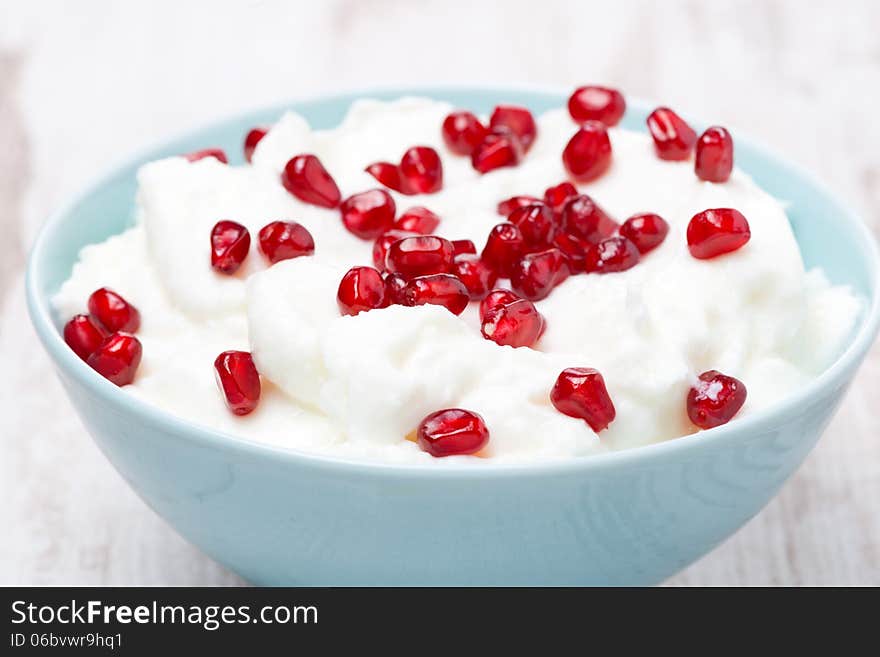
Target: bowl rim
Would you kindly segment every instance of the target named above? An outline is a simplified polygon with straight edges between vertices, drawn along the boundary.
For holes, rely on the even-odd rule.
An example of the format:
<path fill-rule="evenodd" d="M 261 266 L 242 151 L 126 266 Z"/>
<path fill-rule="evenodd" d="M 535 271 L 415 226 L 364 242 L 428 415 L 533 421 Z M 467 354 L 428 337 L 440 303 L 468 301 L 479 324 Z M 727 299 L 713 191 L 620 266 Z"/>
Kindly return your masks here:
<path fill-rule="evenodd" d="M 821 181 L 799 165 L 781 157 L 737 128 L 737 140 L 772 165 L 793 173 L 835 203 L 860 236 L 866 248 L 865 255 L 875 285 L 848 345 L 835 361 L 805 385 L 772 406 L 725 425 L 656 443 L 574 458 L 544 460 L 533 463 L 505 463 L 457 464 L 446 466 L 372 461 L 311 452 L 296 448 L 264 443 L 210 428 L 172 414 L 124 391 L 95 373 L 67 347 L 53 321 L 50 299 L 41 295 L 41 268 L 50 236 L 74 208 L 129 169 L 178 142 L 252 116 L 296 110 L 298 106 L 313 103 L 349 104 L 359 98 L 421 96 L 430 98 L 447 93 L 488 93 L 515 97 L 520 94 L 542 95 L 563 105 L 571 90 L 541 85 L 481 85 L 439 84 L 430 86 L 400 86 L 355 88 L 332 94 L 313 94 L 284 102 L 236 112 L 193 129 L 181 131 L 141 149 L 117 163 L 111 165 L 47 218 L 38 232 L 27 259 L 25 281 L 27 306 L 34 328 L 55 366 L 87 389 L 93 396 L 144 423 L 203 446 L 234 451 L 239 457 L 255 459 L 267 458 L 290 464 L 342 473 L 414 479 L 435 478 L 480 478 L 538 476 L 584 472 L 626 465 L 637 467 L 665 457 L 675 457 L 727 444 L 774 420 L 797 413 L 799 408 L 821 396 L 823 391 L 846 385 L 849 371 L 857 369 L 880 330 L 880 253 L 873 235 L 863 218 Z M 627 108 L 642 110 L 660 105 L 627 95 Z M 693 125 L 711 125 L 682 113 Z"/>

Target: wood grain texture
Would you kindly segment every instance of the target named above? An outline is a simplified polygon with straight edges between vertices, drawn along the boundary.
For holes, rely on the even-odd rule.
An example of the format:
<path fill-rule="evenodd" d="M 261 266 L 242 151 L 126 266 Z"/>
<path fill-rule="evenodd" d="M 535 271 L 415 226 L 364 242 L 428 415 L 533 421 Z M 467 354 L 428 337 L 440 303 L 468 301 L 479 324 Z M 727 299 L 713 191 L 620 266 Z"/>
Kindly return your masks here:
<path fill-rule="evenodd" d="M 880 4 L 873 1 L 600 2 L 341 0 L 330 2 L 239 2 L 189 2 L 114 3 L 110 0 L 35 3 L 19 0 L 6 5 L 0 29 L 0 351 L 5 380 L 0 405 L 0 522 L 8 531 L 0 546 L 0 584 L 237 584 L 241 581 L 182 540 L 135 496 L 92 444 L 66 399 L 26 319 L 22 272 L 24 255 L 44 217 L 94 175 L 145 144 L 239 110 L 341 89 L 431 82 L 557 85 L 564 88 L 588 81 L 608 82 L 636 96 L 654 98 L 748 133 L 811 170 L 861 212 L 876 234 L 880 225 L 880 123 L 874 118 L 880 99 Z M 775 500 L 740 532 L 704 559 L 670 580 L 675 585 L 880 584 L 880 432 L 875 411 L 880 392 L 880 348 L 875 347 L 818 448 Z"/>

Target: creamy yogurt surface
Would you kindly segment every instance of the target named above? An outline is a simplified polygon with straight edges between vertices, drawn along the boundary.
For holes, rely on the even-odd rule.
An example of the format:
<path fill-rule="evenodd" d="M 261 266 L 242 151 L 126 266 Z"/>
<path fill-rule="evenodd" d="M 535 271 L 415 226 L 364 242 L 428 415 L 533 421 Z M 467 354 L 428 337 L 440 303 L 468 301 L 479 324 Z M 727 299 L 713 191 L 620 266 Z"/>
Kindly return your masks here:
<path fill-rule="evenodd" d="M 517 194 L 542 195 L 544 189 L 568 178 L 559 154 L 577 127 L 564 110 L 551 110 L 538 118 L 538 138 L 520 165 L 482 175 L 444 146 L 439 127 L 453 106 L 428 99 L 406 98 L 391 102 L 359 100 L 336 129 L 316 131 L 299 114 L 286 113 L 258 144 L 251 165 L 227 166 L 210 157 L 192 163 L 180 156 L 146 164 L 139 172 L 135 227 L 83 250 L 77 265 L 54 299 L 55 310 L 64 318 L 84 311 L 87 298 L 98 287 L 112 287 L 140 309 L 143 359 L 135 382 L 122 390 L 184 419 L 243 438 L 306 451 L 374 461 L 439 465 L 563 459 L 657 442 L 697 431 L 685 415 L 685 396 L 700 372 L 715 368 L 746 383 L 749 398 L 735 420 L 777 402 L 815 376 L 837 356 L 863 305 L 848 288 L 831 286 L 820 270 L 806 272 L 782 205 L 736 168 L 726 184 L 704 183 L 693 174 L 693 161 L 671 162 L 656 158 L 650 135 L 610 128 L 613 166 L 595 182 L 577 185 L 619 222 L 638 212 L 658 212 L 671 226 L 666 240 L 633 268 L 620 273 L 572 276 L 537 305 L 548 326 L 536 349 L 503 347 L 482 338 L 475 301 L 458 317 L 439 306 L 394 307 L 341 317 L 335 295 L 342 275 L 353 265 L 372 265 L 372 244 L 347 232 L 337 211 L 303 203 L 286 191 L 278 178 L 288 159 L 300 153 L 317 154 L 345 196 L 380 186 L 363 168 L 376 160 L 396 161 L 410 145 L 429 145 L 442 155 L 444 187 L 439 193 L 407 197 L 392 191 L 399 212 L 421 204 L 442 217 L 436 233 L 450 239 L 470 239 L 481 249 L 491 228 L 504 219 L 495 211 L 498 201 Z M 424 415 L 449 406 L 471 409 L 484 417 L 492 438 L 480 456 L 431 457 L 409 439 Z M 548 394 L 561 369 L 592 366 L 602 373 L 618 413 L 614 422 L 597 436 L 584 421 L 558 413 Z M 709 260 L 696 260 L 689 253 L 684 232 L 693 214 L 714 207 L 734 207 L 749 219 L 752 240 L 740 250 Z M 214 381 L 213 360 L 228 348 L 251 351 L 264 383 L 259 408 L 243 418 L 229 414 Z M 255 244 L 259 229 L 273 220 L 297 221 L 314 236 L 316 254 L 269 265 Z M 234 277 L 211 269 L 208 235 L 221 218 L 245 224 L 253 238 L 251 252 Z"/>

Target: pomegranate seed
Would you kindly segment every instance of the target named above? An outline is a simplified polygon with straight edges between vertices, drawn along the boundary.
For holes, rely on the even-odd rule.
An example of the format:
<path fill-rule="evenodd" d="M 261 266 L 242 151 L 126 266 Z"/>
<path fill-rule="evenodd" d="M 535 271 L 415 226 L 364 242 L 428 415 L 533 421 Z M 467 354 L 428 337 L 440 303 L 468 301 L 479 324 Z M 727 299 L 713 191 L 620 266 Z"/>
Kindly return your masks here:
<path fill-rule="evenodd" d="M 572 119 L 579 123 L 590 121 L 598 121 L 609 127 L 616 125 L 625 113 L 626 105 L 623 95 L 615 89 L 599 86 L 590 85 L 577 88 L 568 100 L 568 109 Z"/>
<path fill-rule="evenodd" d="M 475 254 L 463 254 L 455 257 L 452 271 L 464 284 L 468 291 L 471 300 L 483 299 L 493 287 L 497 279 L 497 274 Z"/>
<path fill-rule="evenodd" d="M 602 175 L 610 166 L 612 159 L 612 149 L 605 125 L 596 121 L 586 121 L 568 142 L 563 151 L 562 158 L 564 166 L 571 176 L 581 182 L 587 182 L 595 179 Z"/>
<path fill-rule="evenodd" d="M 371 267 L 360 266 L 351 268 L 343 277 L 340 283 L 337 294 L 337 300 L 340 311 L 343 315 L 356 315 L 363 311 L 386 307 L 388 303 L 385 290 L 385 283 L 379 271 Z"/>
<path fill-rule="evenodd" d="M 517 226 L 520 230 L 526 243 L 530 245 L 546 245 L 552 240 L 556 229 L 552 210 L 546 205 L 540 202 L 535 204 L 519 208 L 513 211 L 509 217 L 509 222 Z"/>
<path fill-rule="evenodd" d="M 404 301 L 404 292 L 407 282 L 406 278 L 399 274 L 394 272 L 385 272 L 383 275 L 385 287 L 386 301 L 388 305 L 393 304 L 403 305 Z"/>
<path fill-rule="evenodd" d="M 661 107 L 654 110 L 647 118 L 647 124 L 653 139 L 656 153 L 660 159 L 674 161 L 687 159 L 697 139 L 697 135 L 690 126 L 673 111 L 669 108 Z"/>
<path fill-rule="evenodd" d="M 571 234 L 565 233 L 558 233 L 553 240 L 553 246 L 559 249 L 567 259 L 569 269 L 572 274 L 585 271 L 586 255 L 587 250 L 591 245 L 583 242 L 577 237 Z"/>
<path fill-rule="evenodd" d="M 77 314 L 65 324 L 63 332 L 64 341 L 74 352 L 78 356 L 85 361 L 91 354 L 95 352 L 107 335 L 106 331 L 87 314 Z"/>
<path fill-rule="evenodd" d="M 748 242 L 750 238 L 750 228 L 747 220 L 738 210 L 727 208 L 707 209 L 697 214 L 690 220 L 687 230 L 687 240 L 689 249 L 692 256 L 699 259 L 708 259 L 737 250 Z"/>
<path fill-rule="evenodd" d="M 208 148 L 189 153 L 184 156 L 187 161 L 194 162 L 207 158 L 212 157 L 224 164 L 228 164 L 228 159 L 224 151 L 219 148 Z"/>
<path fill-rule="evenodd" d="M 308 230 L 303 226 L 295 222 L 274 221 L 263 227 L 258 234 L 260 248 L 272 264 L 285 260 L 313 254 L 315 249 L 314 241 Z"/>
<path fill-rule="evenodd" d="M 338 186 L 317 157 L 309 153 L 296 156 L 287 162 L 281 175 L 281 181 L 283 185 L 290 193 L 303 202 L 327 208 L 334 208 L 339 205 L 341 196 Z"/>
<path fill-rule="evenodd" d="M 722 183 L 728 180 L 732 172 L 734 152 L 733 141 L 729 133 L 724 127 L 714 126 L 707 129 L 699 138 L 696 144 L 695 173 L 702 180 L 717 183 Z"/>
<path fill-rule="evenodd" d="M 474 114 L 466 111 L 457 111 L 448 115 L 442 124 L 442 133 L 445 144 L 452 152 L 461 155 L 471 155 L 475 149 L 484 139 L 488 133 L 487 129 Z"/>
<path fill-rule="evenodd" d="M 525 255 L 515 266 L 510 278 L 513 290 L 522 297 L 534 301 L 547 297 L 553 289 L 567 278 L 570 274 L 568 263 L 563 253 L 558 248 L 551 248 L 546 250 Z"/>
<path fill-rule="evenodd" d="M 594 244 L 614 234 L 618 228 L 618 224 L 606 214 L 604 210 L 594 202 L 592 198 L 586 195 L 579 195 L 569 201 L 564 207 L 561 220 L 563 231 L 592 244 Z"/>
<path fill-rule="evenodd" d="M 380 271 L 384 271 L 386 268 L 385 262 L 387 253 L 392 244 L 407 237 L 417 236 L 419 234 L 409 231 L 393 229 L 384 233 L 377 238 L 374 244 L 372 254 L 374 266 Z"/>
<path fill-rule="evenodd" d="M 695 425 L 703 429 L 708 429 L 725 424 L 732 419 L 745 403 L 747 395 L 747 391 L 745 385 L 737 379 L 723 374 L 715 370 L 710 370 L 699 375 L 697 384 L 690 389 L 687 398 L 687 412 L 690 419 Z"/>
<path fill-rule="evenodd" d="M 134 336 L 125 332 L 115 332 L 104 339 L 98 347 L 87 359 L 88 365 L 108 380 L 120 387 L 129 384 L 133 381 L 142 356 L 142 347 L 140 341 Z"/>
<path fill-rule="evenodd" d="M 513 166 L 519 163 L 522 158 L 522 146 L 514 135 L 503 135 L 489 134 L 475 149 L 472 154 L 472 166 L 479 172 L 484 174 L 498 168 Z"/>
<path fill-rule="evenodd" d="M 494 110 L 490 118 L 489 127 L 493 132 L 508 131 L 514 134 L 518 138 L 524 153 L 529 150 L 537 135 L 537 126 L 533 116 L 529 110 L 523 107 L 510 105 L 498 105 Z"/>
<path fill-rule="evenodd" d="M 659 215 L 652 213 L 643 213 L 634 215 L 626 220 L 619 230 L 620 235 L 630 240 L 638 249 L 641 254 L 645 254 L 660 245 L 667 236 L 669 229 L 668 223 Z"/>
<path fill-rule="evenodd" d="M 433 212 L 424 207 L 416 206 L 405 210 L 395 222 L 394 228 L 420 234 L 432 234 L 436 229 L 440 222 L 440 217 Z"/>
<path fill-rule="evenodd" d="M 582 419 L 597 433 L 605 429 L 614 420 L 616 413 L 613 403 L 607 391 L 603 377 L 597 370 L 590 368 L 567 368 L 560 373 L 550 393 L 550 399 L 556 409 L 567 416 Z"/>
<path fill-rule="evenodd" d="M 476 413 L 464 409 L 454 408 L 437 411 L 424 418 L 418 427 L 417 442 L 421 449 L 435 457 L 442 457 L 456 455 L 467 455 L 476 453 L 488 443 L 489 432 L 482 417 Z"/>
<path fill-rule="evenodd" d="M 88 309 L 91 316 L 99 325 L 109 333 L 120 331 L 134 333 L 139 329 L 141 320 L 140 314 L 137 308 L 117 293 L 107 288 L 100 288 L 92 293 L 88 300 Z"/>
<path fill-rule="evenodd" d="M 251 355 L 249 352 L 231 350 L 222 352 L 214 361 L 215 379 L 227 406 L 232 413 L 239 416 L 247 415 L 257 408 L 261 393 L 261 381 Z"/>
<path fill-rule="evenodd" d="M 521 231 L 517 226 L 508 222 L 497 224 L 491 231 L 482 253 L 483 260 L 501 276 L 505 278 L 509 278 L 511 271 L 523 252 L 525 242 Z"/>
<path fill-rule="evenodd" d="M 404 180 L 401 176 L 400 168 L 395 164 L 387 162 L 376 162 L 366 167 L 365 171 L 371 175 L 381 184 L 400 193 L 409 194 L 413 193 L 406 185 Z"/>
<path fill-rule="evenodd" d="M 248 253 L 250 246 L 250 235 L 246 227 L 234 221 L 224 220 L 216 223 L 211 232 L 211 264 L 216 271 L 226 274 L 232 274 L 238 270 Z"/>
<path fill-rule="evenodd" d="M 403 292 L 404 305 L 415 306 L 428 304 L 444 306 L 455 315 L 460 315 L 468 305 L 470 298 L 469 293 L 463 282 L 453 275 L 445 274 L 434 274 L 414 278 L 408 282 Z"/>
<path fill-rule="evenodd" d="M 516 347 L 531 347 L 537 342 L 544 330 L 544 319 L 532 302 L 525 299 L 517 299 L 509 303 L 496 305 L 492 310 L 488 311 L 482 321 L 481 330 L 483 337 L 501 345 Z"/>
<path fill-rule="evenodd" d="M 404 237 L 390 245 L 385 260 L 385 265 L 387 269 L 401 274 L 406 278 L 449 272 L 452 265 L 454 254 L 454 248 L 451 242 L 443 238 L 435 236 L 419 236 Z"/>
<path fill-rule="evenodd" d="M 455 256 L 467 254 L 476 254 L 477 252 L 476 247 L 471 240 L 464 239 L 462 240 L 453 240 L 452 243 Z"/>
<path fill-rule="evenodd" d="M 393 198 L 384 190 L 374 189 L 349 196 L 341 205 L 342 221 L 348 230 L 362 239 L 373 239 L 393 227 L 396 208 Z"/>
<path fill-rule="evenodd" d="M 605 239 L 593 246 L 587 251 L 585 263 L 585 271 L 589 273 L 598 273 L 602 274 L 626 271 L 639 263 L 640 257 L 639 249 L 626 237 L 614 236 Z"/>
<path fill-rule="evenodd" d="M 263 139 L 268 132 L 268 128 L 264 127 L 255 127 L 248 132 L 244 141 L 244 154 L 246 161 L 250 163 L 257 144 Z"/>
<path fill-rule="evenodd" d="M 401 176 L 405 183 L 406 187 L 416 194 L 425 194 L 434 193 L 442 189 L 443 179 L 443 173 L 442 162 L 437 152 L 433 148 L 425 146 L 416 146 L 407 150 L 401 158 L 400 167 Z"/>
<path fill-rule="evenodd" d="M 479 314 L 481 321 L 485 321 L 489 314 L 501 306 L 509 304 L 520 299 L 518 295 L 511 290 L 503 289 L 497 289 L 492 291 L 481 301 L 479 309 Z"/>
<path fill-rule="evenodd" d="M 518 208 L 542 202 L 541 200 L 536 197 L 524 195 L 520 195 L 509 198 L 498 203 L 497 208 L 498 214 L 508 218 L 512 212 Z"/>
<path fill-rule="evenodd" d="M 572 183 L 566 181 L 546 189 L 544 195 L 544 203 L 550 207 L 555 216 L 560 216 L 567 202 L 578 195 L 578 191 Z"/>

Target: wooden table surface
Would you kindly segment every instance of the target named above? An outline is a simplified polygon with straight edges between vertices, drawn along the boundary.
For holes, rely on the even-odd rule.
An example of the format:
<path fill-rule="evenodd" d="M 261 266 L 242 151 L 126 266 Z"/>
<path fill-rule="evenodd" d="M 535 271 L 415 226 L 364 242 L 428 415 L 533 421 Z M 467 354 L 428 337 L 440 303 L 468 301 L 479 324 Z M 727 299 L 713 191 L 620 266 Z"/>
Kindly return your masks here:
<path fill-rule="evenodd" d="M 181 539 L 136 497 L 91 442 L 62 391 L 26 317 L 22 271 L 26 252 L 45 216 L 94 176 L 148 143 L 240 110 L 341 89 L 436 82 L 557 85 L 565 89 L 584 82 L 604 82 L 746 132 L 817 174 L 862 214 L 877 234 L 880 223 L 880 40 L 880 4 L 874 1 L 628 2 L 336 0 L 332 2 L 145 2 L 8 0 L 0 20 L 0 369 L 0 527 L 0 584 L 240 584 L 240 580 Z M 875 346 L 839 413 L 808 461 L 767 508 L 720 548 L 669 581 L 678 585 L 880 585 L 880 441 L 876 413 L 880 396 L 880 348 Z"/>

